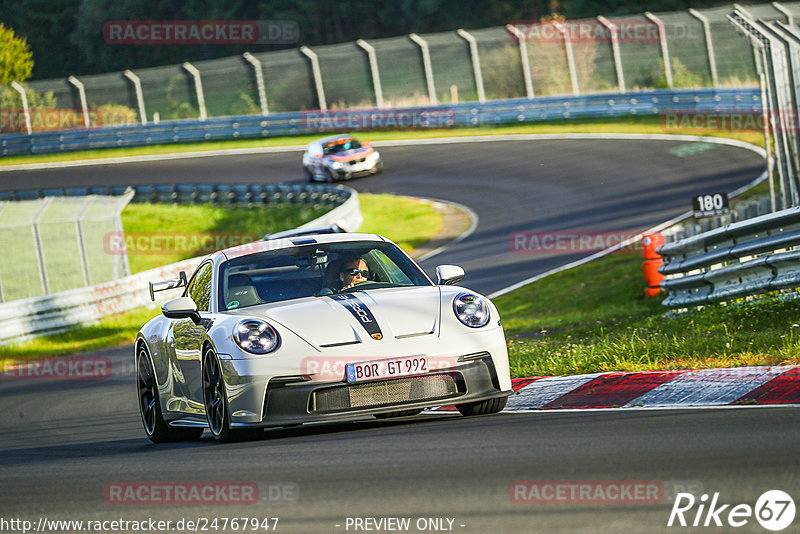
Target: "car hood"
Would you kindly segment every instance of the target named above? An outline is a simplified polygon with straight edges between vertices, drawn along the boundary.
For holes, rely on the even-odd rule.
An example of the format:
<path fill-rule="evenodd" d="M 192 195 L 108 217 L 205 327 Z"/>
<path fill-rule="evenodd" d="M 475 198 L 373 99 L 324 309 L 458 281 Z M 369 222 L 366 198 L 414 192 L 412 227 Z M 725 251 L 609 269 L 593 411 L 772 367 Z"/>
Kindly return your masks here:
<path fill-rule="evenodd" d="M 334 161 L 341 162 L 348 162 L 354 159 L 366 157 L 374 151 L 372 147 L 360 147 L 362 148 L 353 149 L 335 154 L 336 155 L 330 154 L 332 155 L 327 156 Z"/>
<path fill-rule="evenodd" d="M 399 339 L 438 334 L 441 310 L 441 292 L 439 286 L 417 286 L 400 288 L 389 288 L 313 297 L 249 307 L 239 311 L 243 315 L 260 316 L 290 330 L 320 350 L 361 342 L 372 337 L 376 339 Z"/>

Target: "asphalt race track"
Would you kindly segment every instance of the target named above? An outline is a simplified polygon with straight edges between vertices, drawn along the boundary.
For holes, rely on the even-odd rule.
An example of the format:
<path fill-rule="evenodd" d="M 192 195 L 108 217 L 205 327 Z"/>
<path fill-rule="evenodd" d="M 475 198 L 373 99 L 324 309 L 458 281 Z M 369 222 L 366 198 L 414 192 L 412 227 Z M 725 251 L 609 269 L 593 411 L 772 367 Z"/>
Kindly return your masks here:
<path fill-rule="evenodd" d="M 207 437 L 196 443 L 153 445 L 144 437 L 136 406 L 131 347 L 123 347 L 94 354 L 111 359 L 111 378 L 78 381 L 0 380 L 0 518 L 31 519 L 126 520 L 279 517 L 278 532 L 652 532 L 689 530 L 667 526 L 674 493 L 688 490 L 718 496 L 719 505 L 730 504 L 720 519 L 736 504 L 754 505 L 761 494 L 773 488 L 800 495 L 798 408 L 739 407 L 722 409 L 564 411 L 509 413 L 468 419 L 445 412 L 392 421 L 367 420 L 270 431 L 258 440 L 219 445 Z M 734 190 L 763 172 L 763 161 L 750 151 L 720 145 L 681 157 L 677 141 L 579 141 L 493 142 L 382 148 L 386 173 L 349 183 L 361 191 L 398 193 L 451 200 L 472 207 L 481 220 L 473 235 L 424 264 L 429 273 L 437 263 L 459 263 L 467 270 L 466 285 L 488 293 L 582 255 L 514 254 L 509 251 L 509 234 L 518 231 L 636 232 L 688 210 L 692 194 Z M 0 173 L 2 189 L 127 183 L 288 181 L 299 176 L 299 153 L 278 153 Z M 257 485 L 257 503 L 233 505 L 222 497 L 207 505 L 161 505 L 156 497 L 125 505 L 114 499 L 113 490 L 133 481 L 173 485 L 189 482 Z M 651 500 L 621 500 L 611 491 L 585 502 L 569 502 L 569 488 L 588 485 L 594 487 L 657 488 Z M 356 530 L 355 518 L 411 518 L 408 530 L 376 529 L 369 521 Z M 561 487 L 567 500 L 532 503 L 532 494 L 519 488 Z M 753 516 L 738 532 L 765 532 Z M 685 516 L 690 525 L 699 509 L 696 504 Z M 700 530 L 732 531 L 728 525 Z M 0 523 L 0 532 L 14 532 Z"/>
<path fill-rule="evenodd" d="M 471 207 L 481 219 L 477 230 L 467 239 L 423 265 L 431 276 L 437 264 L 456 263 L 466 268 L 465 285 L 487 294 L 587 254 L 583 251 L 538 254 L 510 252 L 514 232 L 536 231 L 545 235 L 599 234 L 611 233 L 611 237 L 632 235 L 691 209 L 692 195 L 723 191 L 730 192 L 754 179 L 764 171 L 764 162 L 757 154 L 740 148 L 703 143 L 700 150 L 684 150 L 687 143 L 646 140 L 566 140 L 508 141 L 387 147 L 379 148 L 387 169 L 378 176 L 353 180 L 347 183 L 361 192 L 390 193 L 444 199 Z M 225 156 L 39 170 L 0 172 L 0 190 L 79 186 L 172 183 L 272 183 L 301 181 L 300 152 Z"/>

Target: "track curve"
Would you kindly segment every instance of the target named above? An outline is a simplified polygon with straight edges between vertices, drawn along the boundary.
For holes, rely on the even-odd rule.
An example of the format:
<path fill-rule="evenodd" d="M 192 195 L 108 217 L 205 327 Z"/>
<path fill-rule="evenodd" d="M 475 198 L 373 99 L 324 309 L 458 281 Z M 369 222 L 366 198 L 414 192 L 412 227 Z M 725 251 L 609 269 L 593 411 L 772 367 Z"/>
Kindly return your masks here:
<path fill-rule="evenodd" d="M 800 484 L 795 465 L 800 446 L 797 408 L 736 408 L 721 410 L 582 411 L 514 413 L 468 419 L 446 414 L 422 415 L 411 420 L 358 422 L 273 431 L 263 440 L 219 446 L 206 439 L 196 443 L 153 446 L 144 437 L 135 404 L 130 346 L 98 352 L 112 361 L 113 376 L 107 380 L 78 382 L 0 381 L 0 467 L 0 517 L 100 519 L 172 519 L 206 517 L 281 517 L 279 532 L 347 532 L 347 517 L 411 517 L 413 526 L 418 518 L 453 518 L 452 530 L 464 532 L 653 532 L 665 530 L 671 504 L 625 504 L 599 501 L 589 504 L 518 504 L 508 492 L 515 480 L 581 481 L 657 481 L 667 490 L 684 483 L 722 494 L 723 502 L 752 504 L 763 491 L 778 488 L 797 496 Z M 511 141 L 381 148 L 387 171 L 382 175 L 349 183 L 360 191 L 407 194 L 454 201 L 471 207 L 481 218 L 475 233 L 424 264 L 428 272 L 437 263 L 460 263 L 469 273 L 465 284 L 487 293 L 576 258 L 575 254 L 534 256 L 509 252 L 508 237 L 515 230 L 636 232 L 686 211 L 691 195 L 711 191 L 732 191 L 763 172 L 763 160 L 752 152 L 727 146 L 706 147 L 687 156 L 680 141 L 596 141 Z M 0 173 L 0 189 L 131 183 L 284 181 L 299 174 L 299 154 L 288 152 Z M 248 506 L 120 506 L 106 501 L 107 484 L 123 482 L 229 481 L 294 484 L 297 502 L 263 500 Z"/>
<path fill-rule="evenodd" d="M 460 263 L 468 274 L 463 284 L 487 294 L 588 254 L 581 251 L 541 254 L 513 253 L 508 243 L 512 233 L 523 231 L 634 234 L 689 210 L 693 194 L 734 190 L 756 178 L 764 170 L 764 161 L 758 154 L 741 148 L 717 144 L 646 139 L 555 139 L 548 137 L 536 140 L 504 140 L 438 144 L 430 141 L 420 144 L 379 147 L 387 169 L 380 175 L 347 182 L 361 192 L 392 193 L 453 201 L 472 208 L 481 219 L 474 233 L 466 239 L 422 265 L 430 274 L 438 263 Z M 33 170 L 0 172 L 0 190 L 81 186 L 174 183 L 272 183 L 300 181 L 300 152 L 284 152 L 231 155 Z M 685 150 L 688 143 L 700 148 Z"/>

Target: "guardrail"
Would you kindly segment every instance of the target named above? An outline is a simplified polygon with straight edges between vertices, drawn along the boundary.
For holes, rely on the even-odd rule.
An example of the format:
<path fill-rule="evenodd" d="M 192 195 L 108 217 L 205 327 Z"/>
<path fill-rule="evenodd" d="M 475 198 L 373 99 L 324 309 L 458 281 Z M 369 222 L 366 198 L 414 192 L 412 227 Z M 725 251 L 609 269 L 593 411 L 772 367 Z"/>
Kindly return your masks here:
<path fill-rule="evenodd" d="M 0 155 L 6 156 L 107 148 L 281 136 L 376 129 L 446 128 L 450 127 L 483 126 L 573 118 L 616 117 L 631 115 L 651 115 L 675 111 L 699 113 L 710 113 L 730 111 L 748 112 L 761 111 L 761 96 L 758 88 L 732 88 L 728 89 L 682 89 L 551 97 L 523 98 L 422 107 L 358 109 L 277 113 L 264 116 L 258 115 L 166 121 L 156 124 L 124 126 L 0 136 Z"/>
<path fill-rule="evenodd" d="M 352 189 L 324 184 L 197 184 L 178 184 L 176 185 L 152 185 L 132 186 L 135 194 L 131 202 L 136 203 L 149 202 L 154 203 L 207 204 L 236 204 L 240 205 L 263 204 L 287 204 L 309 203 L 338 205 L 350 198 Z M 113 187 L 82 187 L 41 189 L 10 191 L 0 191 L 0 201 L 34 200 L 45 197 L 64 197 L 93 195 L 116 196 L 123 195 L 131 186 L 115 186 Z"/>
<path fill-rule="evenodd" d="M 667 277 L 660 285 L 670 293 L 662 303 L 669 308 L 685 308 L 780 290 L 800 287 L 800 250 L 790 250 L 800 245 L 800 206 L 727 225 L 719 228 L 659 247 L 658 252 L 664 258 L 665 264 L 658 270 Z"/>
<path fill-rule="evenodd" d="M 38 335 L 58 333 L 76 325 L 90 323 L 108 315 L 127 311 L 150 303 L 148 281 L 155 280 L 176 279 L 181 269 L 190 275 L 204 257 L 198 257 L 133 275 L 115 281 L 40 297 L 36 297 L 0 304 L 0 343 L 7 343 Z M 332 195 L 340 201 L 338 206 L 320 217 L 299 227 L 303 229 L 336 224 L 347 231 L 356 231 L 362 221 L 357 191 L 343 186 L 317 185 L 284 186 L 283 195 L 294 194 L 291 198 L 311 200 L 314 195 Z M 152 191 L 159 191 L 165 199 L 173 197 L 165 191 L 154 187 Z M 145 191 L 150 190 L 146 187 L 141 189 Z"/>

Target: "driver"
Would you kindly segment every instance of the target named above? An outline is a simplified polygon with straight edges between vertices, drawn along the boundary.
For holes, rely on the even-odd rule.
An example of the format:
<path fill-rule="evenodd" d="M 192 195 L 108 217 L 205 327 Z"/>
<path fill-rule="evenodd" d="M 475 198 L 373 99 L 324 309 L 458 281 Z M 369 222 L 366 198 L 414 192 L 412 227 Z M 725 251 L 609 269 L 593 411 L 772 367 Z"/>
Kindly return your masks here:
<path fill-rule="evenodd" d="M 342 291 L 361 283 L 368 281 L 369 271 L 366 262 L 361 258 L 355 255 L 354 257 L 345 259 L 340 270 L 339 278 L 342 283 Z"/>

